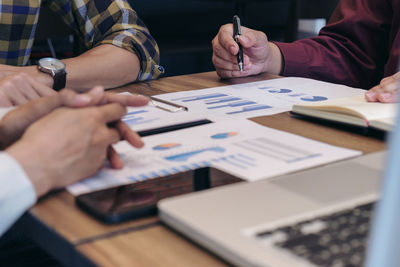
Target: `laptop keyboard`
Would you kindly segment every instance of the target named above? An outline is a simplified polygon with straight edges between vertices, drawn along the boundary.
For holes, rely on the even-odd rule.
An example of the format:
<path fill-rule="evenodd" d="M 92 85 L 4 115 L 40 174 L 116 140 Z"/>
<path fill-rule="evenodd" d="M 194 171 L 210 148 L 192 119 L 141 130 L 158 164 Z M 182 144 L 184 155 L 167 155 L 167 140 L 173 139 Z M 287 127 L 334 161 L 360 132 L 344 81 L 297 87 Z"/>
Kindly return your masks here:
<path fill-rule="evenodd" d="M 373 202 L 345 210 L 298 223 L 294 225 L 283 227 L 270 231 L 257 234 L 257 238 L 263 239 L 268 238 L 272 239 L 273 244 L 291 252 L 307 260 L 313 264 L 319 266 L 332 266 L 336 267 L 349 266 L 361 266 L 363 265 L 373 206 Z"/>

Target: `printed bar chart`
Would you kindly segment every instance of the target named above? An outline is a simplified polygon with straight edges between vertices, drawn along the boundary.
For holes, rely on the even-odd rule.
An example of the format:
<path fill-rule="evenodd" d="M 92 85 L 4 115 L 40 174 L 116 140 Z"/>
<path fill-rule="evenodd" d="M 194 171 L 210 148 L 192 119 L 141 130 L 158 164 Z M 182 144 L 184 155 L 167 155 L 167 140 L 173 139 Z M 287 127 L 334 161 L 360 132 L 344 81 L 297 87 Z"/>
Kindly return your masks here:
<path fill-rule="evenodd" d="M 241 113 L 249 112 L 257 110 L 269 109 L 273 107 L 272 106 L 264 105 L 255 105 L 257 106 L 245 107 L 241 109 L 243 110 L 228 112 L 225 114 L 229 115 Z"/>
<path fill-rule="evenodd" d="M 208 99 L 216 98 L 221 97 L 228 96 L 227 94 L 219 93 L 214 93 L 212 94 L 198 95 L 187 97 L 173 99 L 173 101 L 180 101 L 185 102 L 198 101 Z"/>
<path fill-rule="evenodd" d="M 233 145 L 252 152 L 258 153 L 264 157 L 268 157 L 288 163 L 296 162 L 314 157 L 322 156 L 322 153 L 316 153 L 312 151 L 308 151 L 304 149 L 301 149 L 295 146 L 276 141 L 268 138 L 261 137 L 259 138 L 253 139 L 235 143 Z"/>
<path fill-rule="evenodd" d="M 241 101 L 228 104 L 224 105 L 220 105 L 216 106 L 208 107 L 208 109 L 227 108 L 225 107 L 237 107 L 249 105 L 257 104 L 257 103 L 253 101 L 249 101 L 245 100 L 246 101 Z"/>

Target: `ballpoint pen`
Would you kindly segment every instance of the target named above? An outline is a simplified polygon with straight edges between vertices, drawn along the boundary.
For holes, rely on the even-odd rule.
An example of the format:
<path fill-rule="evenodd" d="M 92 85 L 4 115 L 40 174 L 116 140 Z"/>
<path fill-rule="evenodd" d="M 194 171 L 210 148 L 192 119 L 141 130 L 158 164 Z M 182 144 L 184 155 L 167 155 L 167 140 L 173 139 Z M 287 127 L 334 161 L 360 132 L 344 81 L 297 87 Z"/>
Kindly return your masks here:
<path fill-rule="evenodd" d="M 238 39 L 241 34 L 241 26 L 240 19 L 236 14 L 233 18 L 233 22 L 234 38 L 239 47 L 239 50 L 237 54 L 237 58 L 238 64 L 240 71 L 243 71 L 243 52 L 242 47 Z"/>
<path fill-rule="evenodd" d="M 150 96 L 150 100 L 152 104 L 158 108 L 171 112 L 175 112 L 183 110 L 184 111 L 188 111 L 188 107 L 173 103 L 174 102 L 167 101 L 156 97 Z M 162 106 L 161 106 L 154 102 L 159 102 L 167 105 L 175 107 L 177 109 L 171 110 L 173 109 L 168 109 Z"/>

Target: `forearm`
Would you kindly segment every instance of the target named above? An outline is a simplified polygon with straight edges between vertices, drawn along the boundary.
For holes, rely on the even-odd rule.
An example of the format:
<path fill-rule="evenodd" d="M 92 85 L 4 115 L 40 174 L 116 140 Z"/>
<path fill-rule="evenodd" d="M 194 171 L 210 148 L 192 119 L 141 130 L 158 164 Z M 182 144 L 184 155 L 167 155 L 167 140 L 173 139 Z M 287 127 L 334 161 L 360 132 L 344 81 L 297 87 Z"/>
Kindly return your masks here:
<path fill-rule="evenodd" d="M 114 46 L 115 45 L 104 44 L 89 50 L 81 55 L 76 57 L 63 60 L 66 65 L 67 77 L 66 87 L 78 91 L 85 91 L 96 85 L 101 85 L 106 88 L 114 88 L 132 82 L 136 80 L 140 69 L 140 65 L 138 57 L 133 53 L 124 49 Z M 29 74 L 42 83 L 52 88 L 53 82 L 51 76 L 38 70 L 36 66 L 29 66 L 27 67 L 21 67 L 20 70 Z"/>
<path fill-rule="evenodd" d="M 121 48 L 108 44 L 96 47 L 77 57 L 63 60 L 67 67 L 67 83 L 65 87 L 80 90 L 86 90 L 96 85 L 101 85 L 107 89 L 123 85 L 135 81 L 140 70 L 140 65 L 138 57 L 133 53 Z"/>

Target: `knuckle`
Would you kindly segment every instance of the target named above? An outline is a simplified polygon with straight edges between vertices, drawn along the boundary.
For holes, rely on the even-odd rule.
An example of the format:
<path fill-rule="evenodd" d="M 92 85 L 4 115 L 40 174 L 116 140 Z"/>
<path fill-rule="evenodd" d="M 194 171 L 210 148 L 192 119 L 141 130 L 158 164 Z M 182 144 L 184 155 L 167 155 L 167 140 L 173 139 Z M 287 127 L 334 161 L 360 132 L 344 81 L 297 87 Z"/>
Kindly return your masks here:
<path fill-rule="evenodd" d="M 227 30 L 229 27 L 232 27 L 231 24 L 227 23 L 229 24 L 225 24 L 220 27 L 220 32 L 223 31 Z"/>
<path fill-rule="evenodd" d="M 93 120 L 94 121 L 98 121 L 102 119 L 102 116 L 98 109 L 95 107 L 91 107 L 87 108 L 87 116 Z"/>
<path fill-rule="evenodd" d="M 24 73 L 19 73 L 14 75 L 13 74 L 12 79 L 13 81 L 18 82 L 24 81 L 26 78 L 26 74 Z"/>
<path fill-rule="evenodd" d="M 216 37 L 214 37 L 211 42 L 212 46 L 214 47 L 216 44 Z"/>
<path fill-rule="evenodd" d="M 3 88 L 4 88 L 6 92 L 9 92 L 14 89 L 14 85 L 11 81 L 7 81 L 3 84 Z"/>
<path fill-rule="evenodd" d="M 212 58 L 213 59 L 211 59 L 214 65 L 217 63 L 217 58 L 215 54 L 213 52 Z"/>

